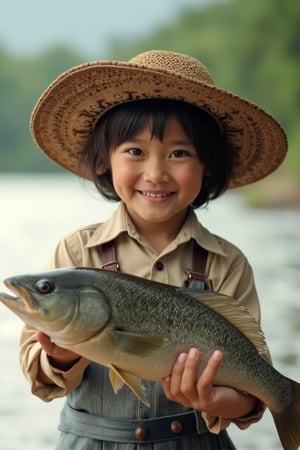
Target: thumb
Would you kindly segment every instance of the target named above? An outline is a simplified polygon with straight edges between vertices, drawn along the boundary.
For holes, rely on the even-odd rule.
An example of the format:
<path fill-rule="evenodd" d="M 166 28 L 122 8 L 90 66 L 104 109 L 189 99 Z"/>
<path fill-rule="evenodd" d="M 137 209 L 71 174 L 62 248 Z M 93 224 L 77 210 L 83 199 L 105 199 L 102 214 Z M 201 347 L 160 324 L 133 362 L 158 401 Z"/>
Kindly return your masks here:
<path fill-rule="evenodd" d="M 44 333 L 39 331 L 37 331 L 37 339 L 46 353 L 50 355 L 53 351 L 55 346 L 56 345 L 52 343 L 50 337 Z"/>

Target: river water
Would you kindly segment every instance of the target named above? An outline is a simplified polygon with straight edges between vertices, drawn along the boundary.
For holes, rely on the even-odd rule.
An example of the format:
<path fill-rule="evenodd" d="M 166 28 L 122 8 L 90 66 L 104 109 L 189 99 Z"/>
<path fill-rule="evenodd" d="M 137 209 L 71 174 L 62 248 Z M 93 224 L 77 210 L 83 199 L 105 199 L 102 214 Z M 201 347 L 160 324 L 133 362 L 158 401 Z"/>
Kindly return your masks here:
<path fill-rule="evenodd" d="M 275 367 L 285 375 L 300 381 L 300 211 L 250 210 L 244 207 L 238 193 L 230 193 L 211 203 L 208 208 L 197 213 L 203 224 L 211 230 L 238 245 L 246 254 L 254 270 L 262 311 L 262 323 Z M 19 273 L 41 271 L 58 240 L 65 234 L 82 225 L 105 220 L 115 208 L 116 204 L 106 202 L 73 176 L 16 176 L 0 175 L 0 204 L 1 212 L 0 235 L 0 290 L 5 290 L 2 281 L 5 277 Z M 58 417 L 63 399 L 45 403 L 32 395 L 18 364 L 18 340 L 22 324 L 20 319 L 0 304 L 0 446 L 1 450 L 53 450 L 58 435 L 57 428 Z M 281 448 L 271 416 L 268 410 L 260 422 L 243 431 L 231 425 L 228 431 L 239 450 L 275 450 Z"/>

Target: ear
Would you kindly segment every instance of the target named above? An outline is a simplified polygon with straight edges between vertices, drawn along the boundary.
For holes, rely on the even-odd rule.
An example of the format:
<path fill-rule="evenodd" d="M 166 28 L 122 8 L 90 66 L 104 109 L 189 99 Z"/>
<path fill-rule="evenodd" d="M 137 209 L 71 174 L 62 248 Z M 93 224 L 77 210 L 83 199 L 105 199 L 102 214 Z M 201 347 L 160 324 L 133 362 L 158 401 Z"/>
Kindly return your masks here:
<path fill-rule="evenodd" d="M 102 175 L 110 168 L 106 166 L 102 163 L 100 164 L 98 164 L 96 168 L 96 174 L 98 175 Z"/>

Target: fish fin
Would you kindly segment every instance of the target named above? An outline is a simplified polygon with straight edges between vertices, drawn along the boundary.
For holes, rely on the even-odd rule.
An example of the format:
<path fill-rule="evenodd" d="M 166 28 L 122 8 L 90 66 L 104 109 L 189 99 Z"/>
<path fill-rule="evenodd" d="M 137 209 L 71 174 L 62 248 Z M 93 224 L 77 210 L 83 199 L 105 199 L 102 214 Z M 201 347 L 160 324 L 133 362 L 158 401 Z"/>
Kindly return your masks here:
<path fill-rule="evenodd" d="M 179 288 L 180 291 L 193 297 L 200 301 L 203 304 L 222 316 L 236 328 L 254 344 L 258 352 L 265 358 L 268 353 L 267 345 L 266 343 L 264 334 L 259 324 L 249 312 L 246 307 L 231 297 L 217 292 L 209 291 L 205 291 L 197 289 L 185 289 Z"/>
<path fill-rule="evenodd" d="M 300 445 L 300 429 L 299 425 L 300 421 L 300 384 L 292 380 L 291 381 L 293 384 L 293 388 L 294 396 L 292 401 L 283 412 L 277 414 L 272 412 L 272 414 L 277 430 L 279 436 L 284 449 L 287 450 L 297 450 Z"/>
<path fill-rule="evenodd" d="M 115 370 L 114 366 L 110 365 L 109 376 L 111 384 L 113 388 L 115 394 L 124 386 L 124 382 L 122 378 L 121 380 L 119 373 Z"/>
<path fill-rule="evenodd" d="M 110 371 L 110 379 L 114 392 L 117 393 L 120 388 L 125 384 L 126 384 L 139 399 L 143 403 L 150 408 L 150 404 L 147 399 L 145 394 L 145 390 L 140 379 L 134 375 L 121 369 L 120 369 L 113 365 L 109 365 Z"/>
<path fill-rule="evenodd" d="M 127 331 L 119 330 L 113 330 L 114 337 L 116 338 L 116 344 L 120 350 L 126 353 L 135 354 L 142 357 L 146 356 L 157 350 L 161 348 L 165 341 L 163 337 L 158 336 L 154 336 L 143 334 L 132 333 Z"/>

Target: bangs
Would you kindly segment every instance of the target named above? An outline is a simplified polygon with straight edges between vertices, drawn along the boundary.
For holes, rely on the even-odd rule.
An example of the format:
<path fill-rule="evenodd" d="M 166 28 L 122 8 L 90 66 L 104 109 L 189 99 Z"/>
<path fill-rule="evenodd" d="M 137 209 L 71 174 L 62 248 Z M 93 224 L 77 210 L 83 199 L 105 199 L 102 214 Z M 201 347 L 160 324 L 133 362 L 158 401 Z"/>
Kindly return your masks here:
<path fill-rule="evenodd" d="M 106 138 L 111 150 L 112 150 L 124 142 L 132 139 L 142 130 L 146 127 L 150 127 L 151 137 L 157 137 L 161 142 L 163 139 L 167 121 L 172 117 L 178 118 L 188 137 L 192 138 L 191 134 L 191 130 L 187 129 L 184 118 L 184 114 L 179 114 L 177 101 L 142 100 L 131 103 L 123 104 L 118 107 L 113 108 L 112 113 L 108 112 L 104 119 L 106 123 L 105 132 L 106 130 Z"/>

